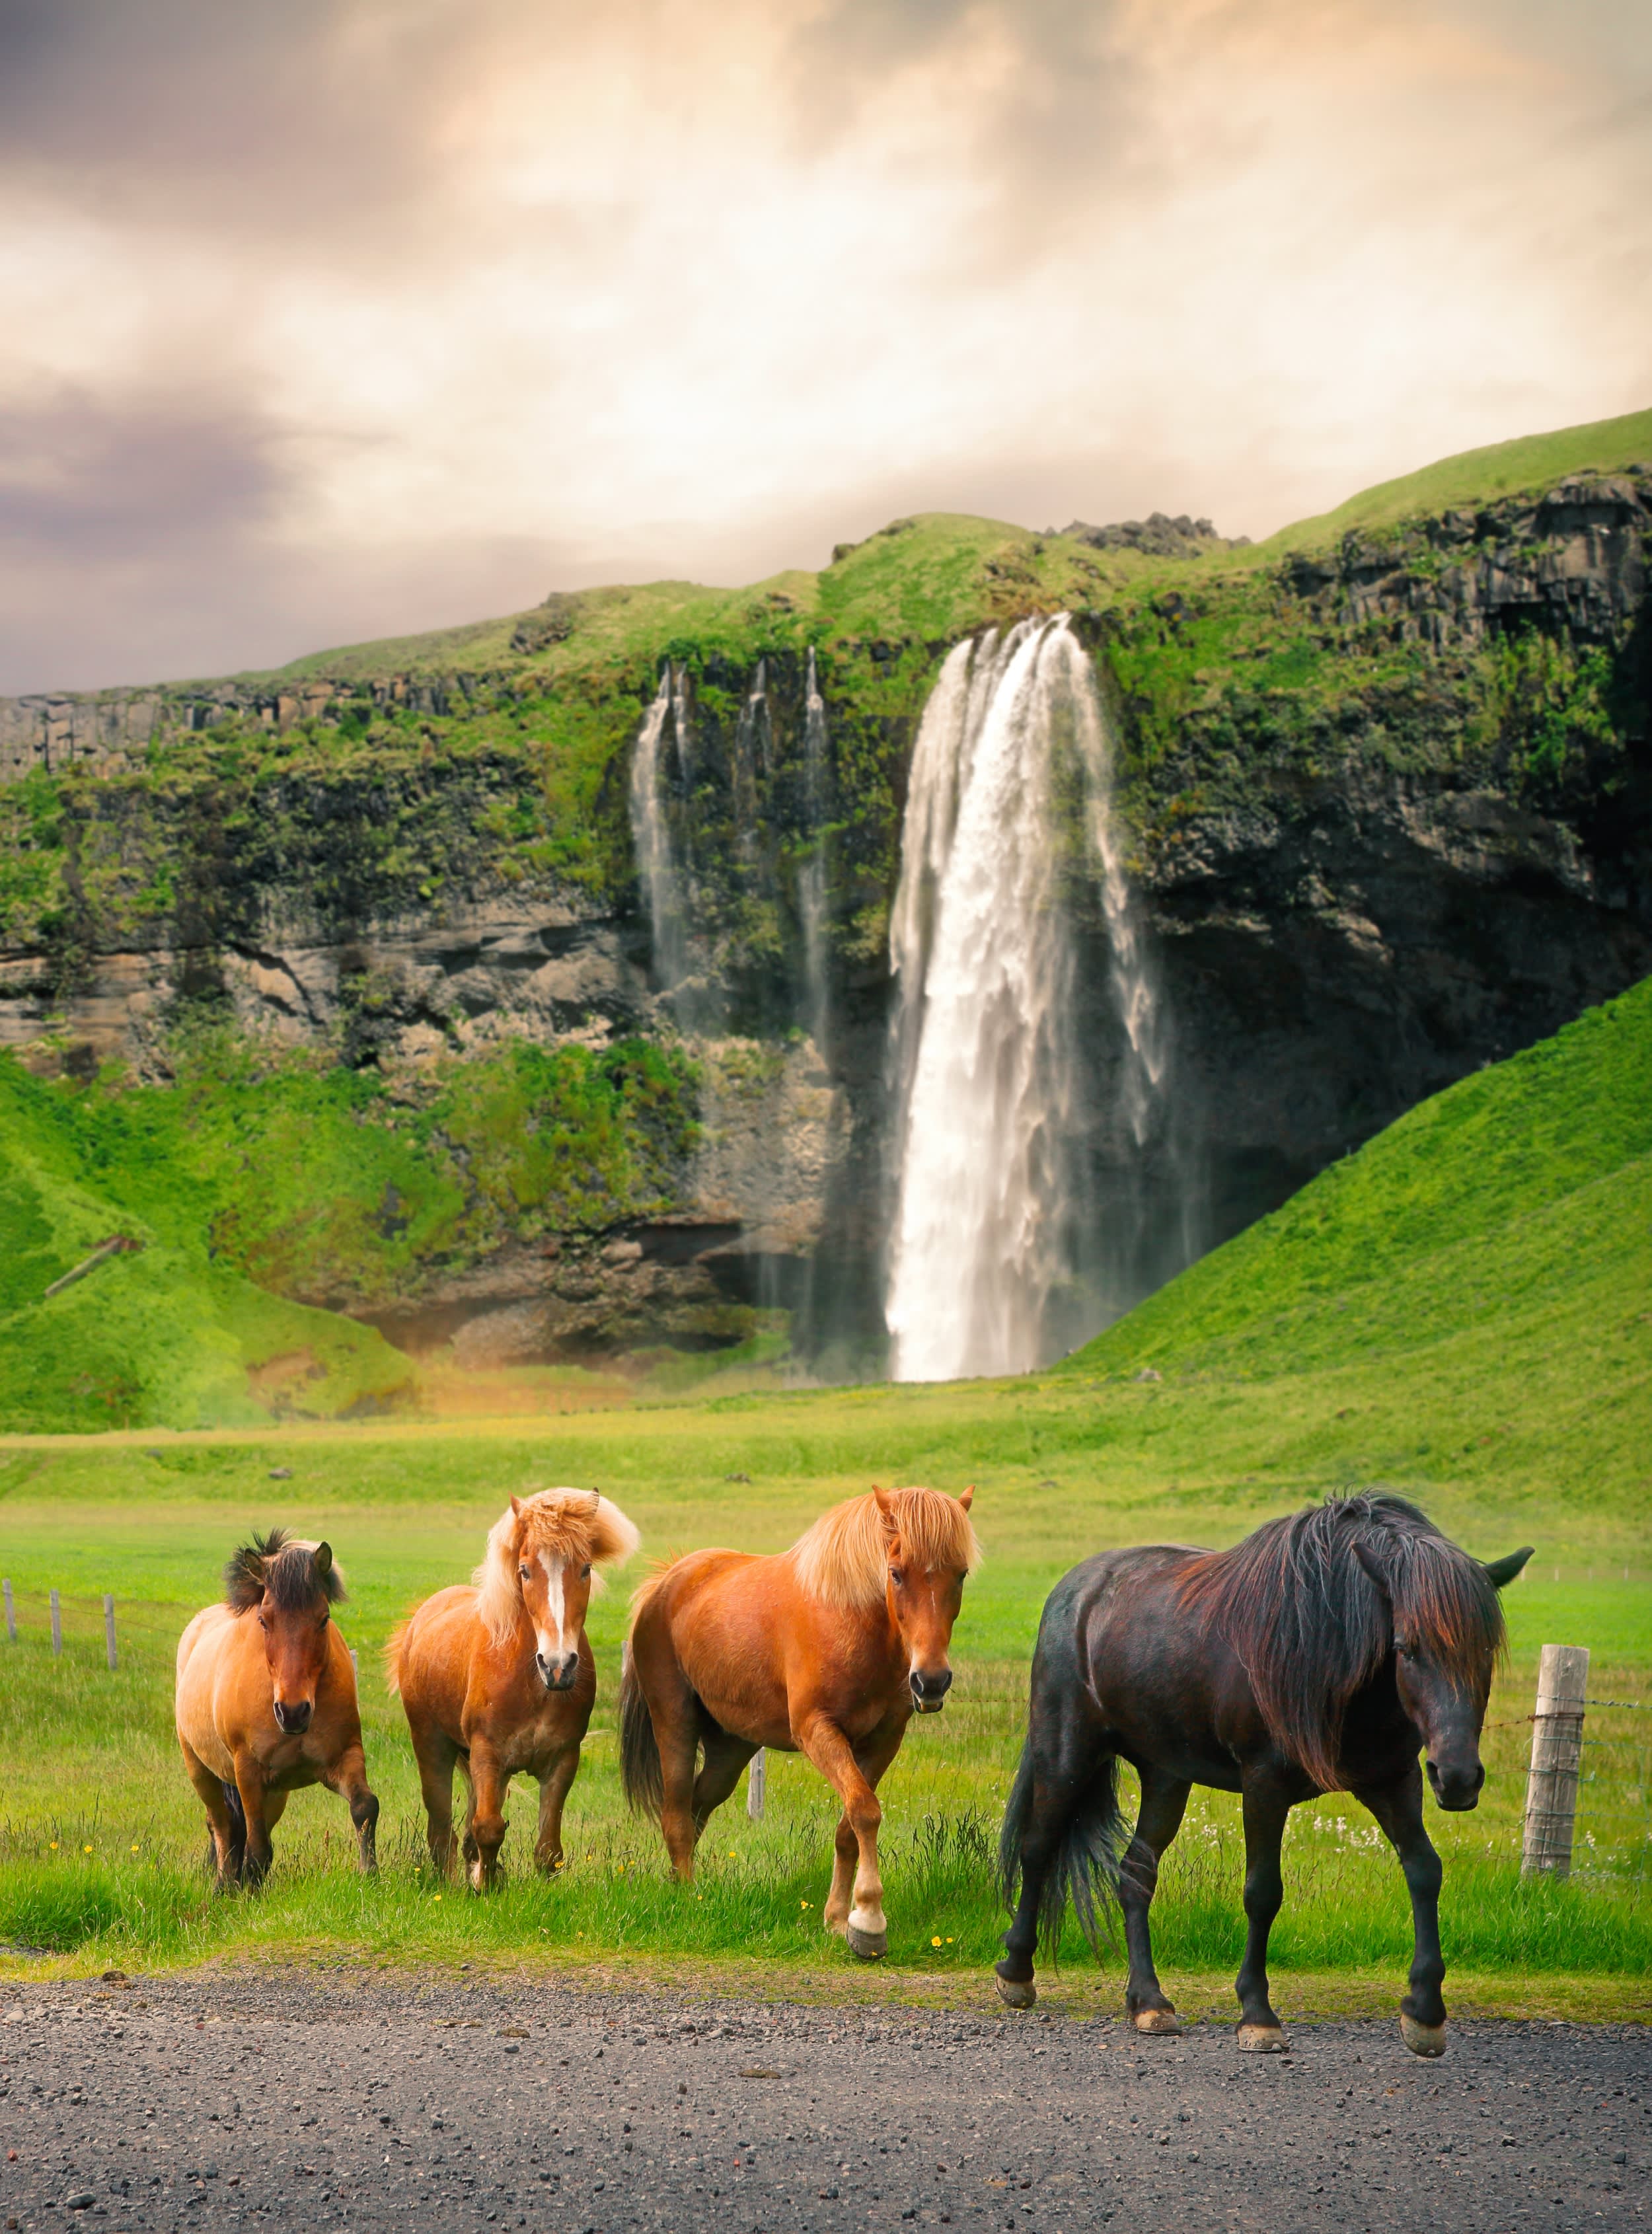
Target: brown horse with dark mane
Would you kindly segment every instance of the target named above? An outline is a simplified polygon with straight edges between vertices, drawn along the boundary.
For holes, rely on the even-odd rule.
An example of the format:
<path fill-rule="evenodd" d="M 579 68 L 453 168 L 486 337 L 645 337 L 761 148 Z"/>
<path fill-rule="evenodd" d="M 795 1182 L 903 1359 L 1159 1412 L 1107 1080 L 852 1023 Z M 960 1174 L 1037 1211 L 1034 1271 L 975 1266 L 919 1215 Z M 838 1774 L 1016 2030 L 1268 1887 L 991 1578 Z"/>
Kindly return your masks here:
<path fill-rule="evenodd" d="M 463 1848 L 472 1888 L 481 1892 L 496 1884 L 506 1822 L 502 1812 L 511 1778 L 520 1772 L 537 1779 L 540 1790 L 535 1866 L 549 1874 L 562 1865 L 561 1823 L 565 1800 L 576 1775 L 596 1693 L 596 1669 L 584 1625 L 599 1564 L 629 1558 L 640 1541 L 632 1523 L 599 1492 L 558 1488 L 512 1499 L 493 1529 L 470 1586 L 449 1586 L 426 1600 L 392 1636 L 385 1655 L 391 1689 L 401 1693 L 420 1770 L 431 1856 L 444 1876 L 455 1858 L 452 1781 L 458 1765 L 470 1787 Z"/>
<path fill-rule="evenodd" d="M 262 1881 L 272 1858 L 271 1834 L 291 1792 L 319 1782 L 345 1798 L 357 1833 L 362 1869 L 373 1871 L 378 1802 L 367 1785 L 355 1671 L 349 1649 L 330 1613 L 344 1595 L 343 1579 L 327 1544 L 301 1541 L 278 1526 L 237 1550 L 225 1569 L 225 1600 L 198 1612 L 185 1630 L 177 1653 L 175 1721 L 186 1767 L 209 1818 L 219 1889 Z"/>
<path fill-rule="evenodd" d="M 888 1943 L 877 1840 L 882 1815 L 875 1788 L 898 1751 L 911 1715 L 939 1712 L 952 1679 L 946 1657 L 964 1583 L 981 1557 L 969 1515 L 973 1489 L 955 1499 L 924 1487 L 909 1487 L 854 1498 L 825 1514 L 785 1553 L 763 1558 L 722 1549 L 696 1551 L 668 1566 L 637 1592 L 621 1691 L 621 1773 L 630 1804 L 658 1818 L 676 1875 L 691 1878 L 698 1836 L 759 1747 L 803 1753 L 842 1798 L 825 1922 L 866 1960 L 884 1956 Z"/>
<path fill-rule="evenodd" d="M 1122 1911 L 1128 1961 L 1126 2007 L 1140 2033 L 1175 2033 L 1181 2028 L 1153 1968 L 1148 1919 L 1160 1858 L 1176 1834 L 1193 1783 L 1242 1794 L 1248 1940 L 1237 1981 L 1240 2048 L 1266 2052 L 1287 2044 L 1270 1998 L 1265 1958 L 1270 1931 L 1283 1899 L 1280 1850 L 1289 1810 L 1325 1791 L 1348 1788 L 1368 1809 L 1394 1847 L 1412 1898 L 1414 1954 L 1400 2022 L 1406 2044 L 1420 2056 L 1442 2054 L 1446 2040 L 1437 1908 L 1442 1865 L 1424 1827 L 1422 1755 L 1438 1805 L 1450 1812 L 1473 1808 L 1485 1778 L 1478 1742 L 1505 1629 L 1498 1594 L 1531 1557 L 1529 1547 L 1485 1566 L 1446 1538 L 1413 1503 L 1375 1493 L 1339 1499 L 1268 1524 L 1224 1553 L 1152 1545 L 1101 1554 L 1071 1570 L 1045 1605 L 1032 1673 L 1029 1728 L 1002 1832 L 1001 1875 L 1015 1914 L 997 1972 L 1000 1994 L 1015 2008 L 1035 2001 L 1034 1956 L 1041 1937 L 1053 1954 L 1070 1895 L 1085 1934 L 1096 1943 L 1099 1903 L 1113 1899 Z M 1142 1798 L 1133 1835 L 1126 1839 L 1116 1787 L 1120 1760 L 1138 1770 Z"/>

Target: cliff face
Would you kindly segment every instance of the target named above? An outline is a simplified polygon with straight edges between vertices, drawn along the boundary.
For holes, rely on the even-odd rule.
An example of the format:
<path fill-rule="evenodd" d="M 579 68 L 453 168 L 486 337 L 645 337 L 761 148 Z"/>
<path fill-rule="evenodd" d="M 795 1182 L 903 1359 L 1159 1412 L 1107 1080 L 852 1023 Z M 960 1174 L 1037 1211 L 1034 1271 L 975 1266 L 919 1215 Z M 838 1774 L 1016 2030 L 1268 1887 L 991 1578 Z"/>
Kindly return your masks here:
<path fill-rule="evenodd" d="M 228 1018 L 268 1071 L 338 1065 L 414 1103 L 502 1047 L 681 1046 L 698 1119 L 648 1199 L 595 1195 L 588 1212 L 525 1240 L 507 1214 L 473 1244 L 270 1275 L 300 1299 L 347 1308 L 411 1345 L 451 1342 L 460 1358 L 528 1358 L 742 1340 L 768 1305 L 800 1310 L 817 1334 L 864 1334 L 875 1322 L 886 1196 L 887 928 L 911 740 L 939 656 L 958 635 L 1026 611 L 1074 609 L 1116 712 L 1121 805 L 1175 1030 L 1176 1135 L 1150 1173 L 1134 1286 L 1247 1221 L 1416 1101 L 1652 971 L 1652 639 L 1646 594 L 1652 478 L 1645 469 L 1577 475 L 1479 506 L 1455 506 L 1295 552 L 1221 549 L 1168 559 L 975 524 L 899 523 L 815 577 L 701 608 L 565 600 L 401 663 L 351 653 L 330 672 L 0 708 L 0 1043 L 75 1078 L 114 1060 L 149 1081 L 173 1072 L 180 1019 Z M 691 746 L 672 774 L 667 807 L 690 895 L 692 987 L 673 1005 L 654 985 L 625 814 L 629 749 L 664 657 L 681 672 Z M 1111 1117 L 1105 942 L 1079 891 L 1083 998 L 1094 1011 L 1093 1178 L 1105 1195 L 1130 1157 Z M 824 848 L 832 1018 L 824 1053 L 806 1036 L 799 878 Z M 802 761 L 804 653 L 816 646 L 832 748 L 825 827 L 810 815 Z M 531 1097 L 496 1116 L 530 1133 L 550 1120 Z"/>

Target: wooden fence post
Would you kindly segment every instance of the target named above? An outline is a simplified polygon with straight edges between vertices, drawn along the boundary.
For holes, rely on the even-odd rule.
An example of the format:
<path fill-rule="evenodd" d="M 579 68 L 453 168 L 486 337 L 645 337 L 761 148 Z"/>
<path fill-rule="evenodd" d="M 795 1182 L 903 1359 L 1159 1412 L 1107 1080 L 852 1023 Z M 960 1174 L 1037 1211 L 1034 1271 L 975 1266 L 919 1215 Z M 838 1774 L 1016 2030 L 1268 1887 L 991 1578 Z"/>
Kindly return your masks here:
<path fill-rule="evenodd" d="M 105 1592 L 103 1598 L 107 1665 L 112 1673 L 117 1669 L 116 1633 L 114 1596 Z"/>
<path fill-rule="evenodd" d="M 747 1808 L 748 1818 L 754 1819 L 761 1819 L 764 1813 L 766 1778 L 765 1749 L 760 1748 L 752 1758 L 749 1767 Z"/>
<path fill-rule="evenodd" d="M 353 1677 L 359 1682 L 359 1665 L 357 1651 L 356 1648 L 350 1648 L 349 1652 L 352 1666 Z"/>
<path fill-rule="evenodd" d="M 52 1650 L 55 1656 L 60 1656 L 62 1652 L 62 1631 L 60 1595 L 57 1588 L 54 1587 L 49 1591 L 49 1610 Z"/>
<path fill-rule="evenodd" d="M 1564 1879 L 1570 1869 L 1590 1652 L 1587 1649 L 1547 1644 L 1542 1647 L 1525 1819 L 1522 1876 L 1546 1871 Z"/>
<path fill-rule="evenodd" d="M 15 1643 L 17 1640 L 17 1635 L 12 1583 L 8 1577 L 3 1581 L 3 1599 L 5 1620 L 8 1641 Z"/>

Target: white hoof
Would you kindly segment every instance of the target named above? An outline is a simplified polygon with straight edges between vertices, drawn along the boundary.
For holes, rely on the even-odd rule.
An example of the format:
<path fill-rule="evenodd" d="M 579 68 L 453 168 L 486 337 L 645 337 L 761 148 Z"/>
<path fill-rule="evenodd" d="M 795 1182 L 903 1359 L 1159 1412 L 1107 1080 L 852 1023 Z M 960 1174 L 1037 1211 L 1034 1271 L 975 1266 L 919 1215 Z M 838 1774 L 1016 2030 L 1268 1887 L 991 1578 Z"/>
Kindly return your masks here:
<path fill-rule="evenodd" d="M 1180 2021 L 1172 2009 L 1159 2009 L 1137 2011 L 1133 2018 L 1134 2028 L 1138 2034 L 1161 2036 L 1179 2036 L 1183 2029 Z"/>
<path fill-rule="evenodd" d="M 1001 1971 L 995 1969 L 994 1981 L 996 1990 L 1002 2002 L 1010 2009 L 1025 2009 L 1034 2006 L 1036 2000 L 1036 1988 L 1034 1981 L 1015 1981 L 1005 1977 Z"/>
<path fill-rule="evenodd" d="M 1237 2044 L 1241 2051 L 1261 2054 L 1288 2054 L 1290 2043 L 1283 2028 L 1242 2022 L 1237 2028 Z"/>
<path fill-rule="evenodd" d="M 865 1909 L 856 1907 L 851 1910 L 846 1924 L 845 1935 L 851 1950 L 862 1960 L 877 1960 L 885 1956 L 887 1950 L 886 1920 L 881 1909 Z"/>
<path fill-rule="evenodd" d="M 1436 2058 L 1444 2054 L 1446 2046 L 1446 2028 L 1444 2023 L 1438 2026 L 1425 2025 L 1402 2013 L 1400 2021 L 1402 2039 L 1407 2048 L 1414 2054 L 1425 2058 Z"/>

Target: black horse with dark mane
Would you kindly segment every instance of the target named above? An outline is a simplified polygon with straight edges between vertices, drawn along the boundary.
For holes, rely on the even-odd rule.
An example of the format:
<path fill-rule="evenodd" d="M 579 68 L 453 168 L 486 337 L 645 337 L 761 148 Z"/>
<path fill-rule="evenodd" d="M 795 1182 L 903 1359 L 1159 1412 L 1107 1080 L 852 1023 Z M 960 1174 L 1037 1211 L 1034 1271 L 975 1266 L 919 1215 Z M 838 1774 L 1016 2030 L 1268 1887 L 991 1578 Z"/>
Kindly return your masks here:
<path fill-rule="evenodd" d="M 1248 1940 L 1237 1982 L 1242 2048 L 1277 2051 L 1286 2040 L 1268 1995 L 1266 1943 L 1282 1899 L 1281 1843 L 1290 1808 L 1329 1790 L 1348 1788 L 1369 1810 L 1396 1850 L 1412 1899 L 1414 1953 L 1401 2021 L 1406 2045 L 1422 2056 L 1443 2053 L 1446 2020 L 1437 1912 L 1442 1865 L 1424 1827 L 1421 1754 L 1438 1804 L 1453 1812 L 1474 1807 L 1485 1777 L 1478 1746 L 1494 1665 L 1506 1641 L 1498 1592 L 1525 1566 L 1529 1548 L 1485 1566 L 1447 1539 L 1414 1504 L 1394 1495 L 1341 1497 L 1264 1525 L 1225 1552 L 1151 1545 L 1100 1554 L 1072 1570 L 1052 1591 L 1043 1611 L 1032 1674 L 1028 1732 L 1002 1830 L 1001 1876 L 1015 1914 L 996 1974 L 1002 1997 L 1017 2008 L 1035 2001 L 1034 1956 L 1041 1937 L 1053 1954 L 1069 1897 L 1091 1944 L 1098 1940 L 1099 1903 L 1114 1899 L 1122 1911 L 1128 1961 L 1126 2007 L 1140 2033 L 1180 2030 L 1152 1964 L 1148 1916 L 1161 1856 L 1177 1832 L 1193 1783 L 1242 1793 Z M 1134 1832 L 1126 1842 L 1116 1788 L 1120 1759 L 1138 1770 L 1142 1798 Z"/>

